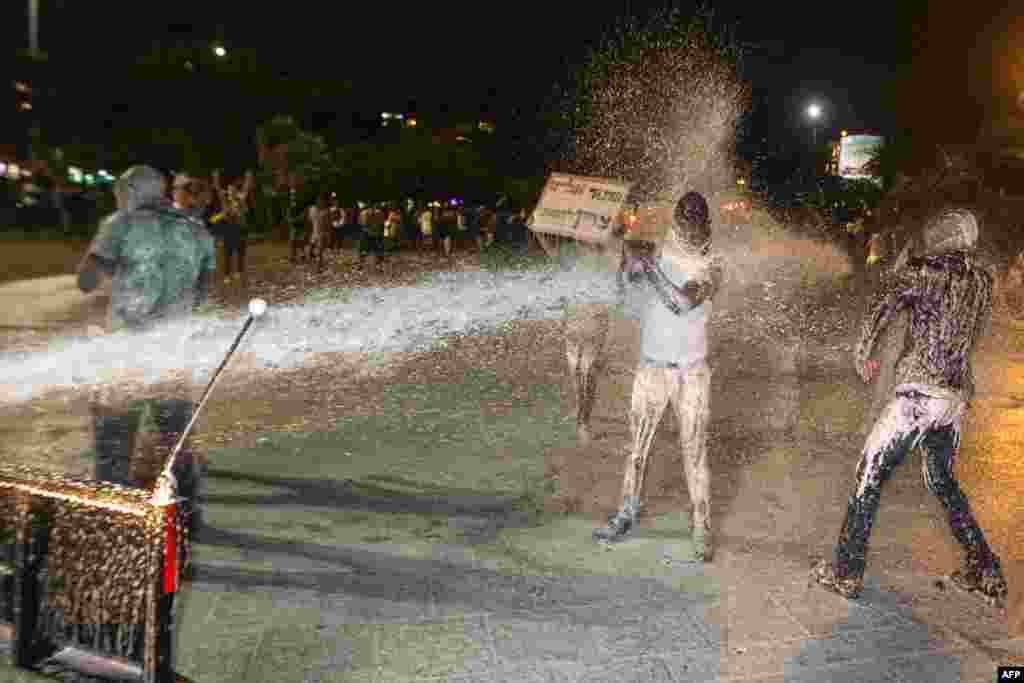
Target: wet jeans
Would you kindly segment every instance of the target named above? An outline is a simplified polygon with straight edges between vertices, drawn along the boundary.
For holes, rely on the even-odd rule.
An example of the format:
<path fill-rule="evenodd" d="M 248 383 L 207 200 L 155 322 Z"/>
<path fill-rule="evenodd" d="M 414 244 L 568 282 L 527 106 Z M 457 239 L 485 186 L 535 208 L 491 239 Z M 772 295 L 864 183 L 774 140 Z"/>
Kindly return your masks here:
<path fill-rule="evenodd" d="M 596 381 L 603 368 L 605 347 L 609 330 L 609 312 L 603 308 L 591 309 L 577 308 L 569 313 L 566 323 L 566 355 L 574 389 L 577 426 L 589 427 L 594 404 L 596 399 Z"/>
<path fill-rule="evenodd" d="M 857 488 L 850 500 L 835 552 L 834 567 L 837 578 L 863 578 L 871 530 L 880 501 L 881 487 L 913 448 L 921 446 L 924 452 L 923 476 L 926 486 L 939 500 L 945 509 L 953 535 L 965 550 L 967 568 L 980 572 L 992 570 L 998 563 L 971 511 L 968 499 L 957 483 L 954 474 L 954 460 L 959 447 L 960 413 L 962 404 L 955 399 L 931 396 L 897 387 L 895 394 L 883 410 L 867 440 L 857 471 Z"/>
<path fill-rule="evenodd" d="M 671 405 L 677 417 L 679 430 L 679 443 L 693 512 L 694 534 L 702 539 L 710 534 L 710 469 L 707 457 L 706 434 L 710 411 L 709 397 L 711 370 L 705 360 L 683 368 L 644 361 L 637 370 L 632 394 L 630 420 L 633 439 L 626 466 L 622 492 L 624 506 L 639 507 L 644 486 L 650 449 L 658 426 L 667 408 Z"/>

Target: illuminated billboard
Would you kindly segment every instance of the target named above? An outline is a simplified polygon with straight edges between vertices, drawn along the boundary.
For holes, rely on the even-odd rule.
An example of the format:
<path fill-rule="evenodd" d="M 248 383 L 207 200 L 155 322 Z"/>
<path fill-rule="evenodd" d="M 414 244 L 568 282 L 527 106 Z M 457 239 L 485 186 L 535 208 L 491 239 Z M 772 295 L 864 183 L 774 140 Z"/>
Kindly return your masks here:
<path fill-rule="evenodd" d="M 843 178 L 855 178 L 870 179 L 874 177 L 865 171 L 864 167 L 884 144 L 884 137 L 872 135 L 847 135 L 840 138 L 839 146 L 838 173 Z"/>

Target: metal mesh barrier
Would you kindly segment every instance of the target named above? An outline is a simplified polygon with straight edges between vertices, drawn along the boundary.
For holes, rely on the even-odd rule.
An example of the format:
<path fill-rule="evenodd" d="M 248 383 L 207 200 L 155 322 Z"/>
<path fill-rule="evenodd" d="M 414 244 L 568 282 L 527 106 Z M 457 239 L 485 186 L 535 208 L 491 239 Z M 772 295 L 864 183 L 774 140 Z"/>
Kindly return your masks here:
<path fill-rule="evenodd" d="M 186 557 L 188 510 L 175 504 L 165 507 L 152 505 L 149 491 L 94 481 L 77 480 L 22 467 L 0 466 L 0 649 L 5 647 L 15 666 L 34 669 L 66 681 L 131 680 L 159 683 L 178 681 L 171 668 L 172 659 L 173 598 Z"/>

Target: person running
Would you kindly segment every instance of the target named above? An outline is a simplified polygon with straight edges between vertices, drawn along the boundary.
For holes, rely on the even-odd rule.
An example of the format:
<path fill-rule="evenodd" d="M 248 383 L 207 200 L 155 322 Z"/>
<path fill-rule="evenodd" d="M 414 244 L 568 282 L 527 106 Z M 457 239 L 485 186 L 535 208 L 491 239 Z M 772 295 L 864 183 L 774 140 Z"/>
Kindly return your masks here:
<path fill-rule="evenodd" d="M 147 165 L 130 167 L 113 185 L 118 209 L 102 222 L 78 269 L 78 288 L 86 294 L 98 288 L 101 275 L 111 279 L 108 332 L 141 333 L 162 325 L 169 333 L 179 329 L 165 325 L 184 321 L 208 297 L 211 276 L 216 272 L 216 255 L 213 239 L 202 223 L 187 213 L 165 205 L 163 196 L 165 180 L 162 174 Z M 94 426 L 97 479 L 125 485 L 152 484 L 162 468 L 166 457 L 191 418 L 194 403 L 186 397 L 135 400 L 115 383 L 96 390 L 90 402 Z M 181 494 L 191 507 L 193 522 L 198 522 L 199 474 L 188 442 L 181 452 L 175 473 Z M 149 428 L 158 435 L 156 453 L 141 453 L 150 461 L 142 463 L 134 456 L 135 444 L 146 441 L 138 435 Z M 187 364 L 187 326 L 181 325 L 177 348 L 167 348 L 168 353 L 177 351 L 183 364 Z"/>
<path fill-rule="evenodd" d="M 867 438 L 856 471 L 856 487 L 851 495 L 832 560 L 823 559 L 812 568 L 812 578 L 825 587 L 851 600 L 862 592 L 869 540 L 883 485 L 909 451 L 921 445 L 925 453 L 923 476 L 926 487 L 939 499 L 947 514 L 952 533 L 964 550 L 963 565 L 949 578 L 956 588 L 979 593 L 995 604 L 1005 601 L 1007 587 L 999 560 L 987 542 L 956 479 L 953 467 L 960 443 L 961 421 L 975 388 L 970 357 L 989 320 L 992 305 L 993 277 L 981 264 L 976 253 L 979 224 L 970 210 L 946 209 L 926 223 L 921 239 L 923 252 L 886 280 L 869 307 L 854 354 L 856 371 L 867 384 L 876 378 L 880 362 L 869 359 L 880 332 L 903 311 L 909 311 L 910 329 L 905 350 L 896 367 L 897 385 Z"/>
<path fill-rule="evenodd" d="M 692 508 L 694 560 L 708 562 L 713 554 L 710 519 L 710 473 L 706 445 L 711 370 L 707 361 L 707 326 L 711 316 L 712 301 L 721 283 L 721 266 L 711 254 L 711 225 L 706 200 L 698 192 L 689 192 L 680 199 L 674 210 L 674 221 L 657 258 L 642 257 L 625 262 L 623 272 L 632 280 L 641 280 L 650 286 L 650 296 L 645 308 L 641 340 L 641 357 L 633 385 L 630 419 L 632 442 L 625 469 L 621 508 L 609 518 L 608 526 L 593 531 L 593 538 L 600 542 L 616 542 L 624 539 L 635 525 L 640 508 L 650 448 L 665 410 L 671 403 L 678 420 L 680 444 Z"/>

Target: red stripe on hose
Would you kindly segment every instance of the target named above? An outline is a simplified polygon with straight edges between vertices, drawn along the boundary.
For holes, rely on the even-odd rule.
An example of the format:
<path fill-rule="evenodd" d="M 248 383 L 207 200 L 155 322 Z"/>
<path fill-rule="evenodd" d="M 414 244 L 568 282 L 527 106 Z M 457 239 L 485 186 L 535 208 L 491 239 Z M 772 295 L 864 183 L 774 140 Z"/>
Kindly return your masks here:
<path fill-rule="evenodd" d="M 165 507 L 165 541 L 164 564 L 164 594 L 171 594 L 176 592 L 177 578 L 177 549 L 176 504 L 172 504 Z"/>

